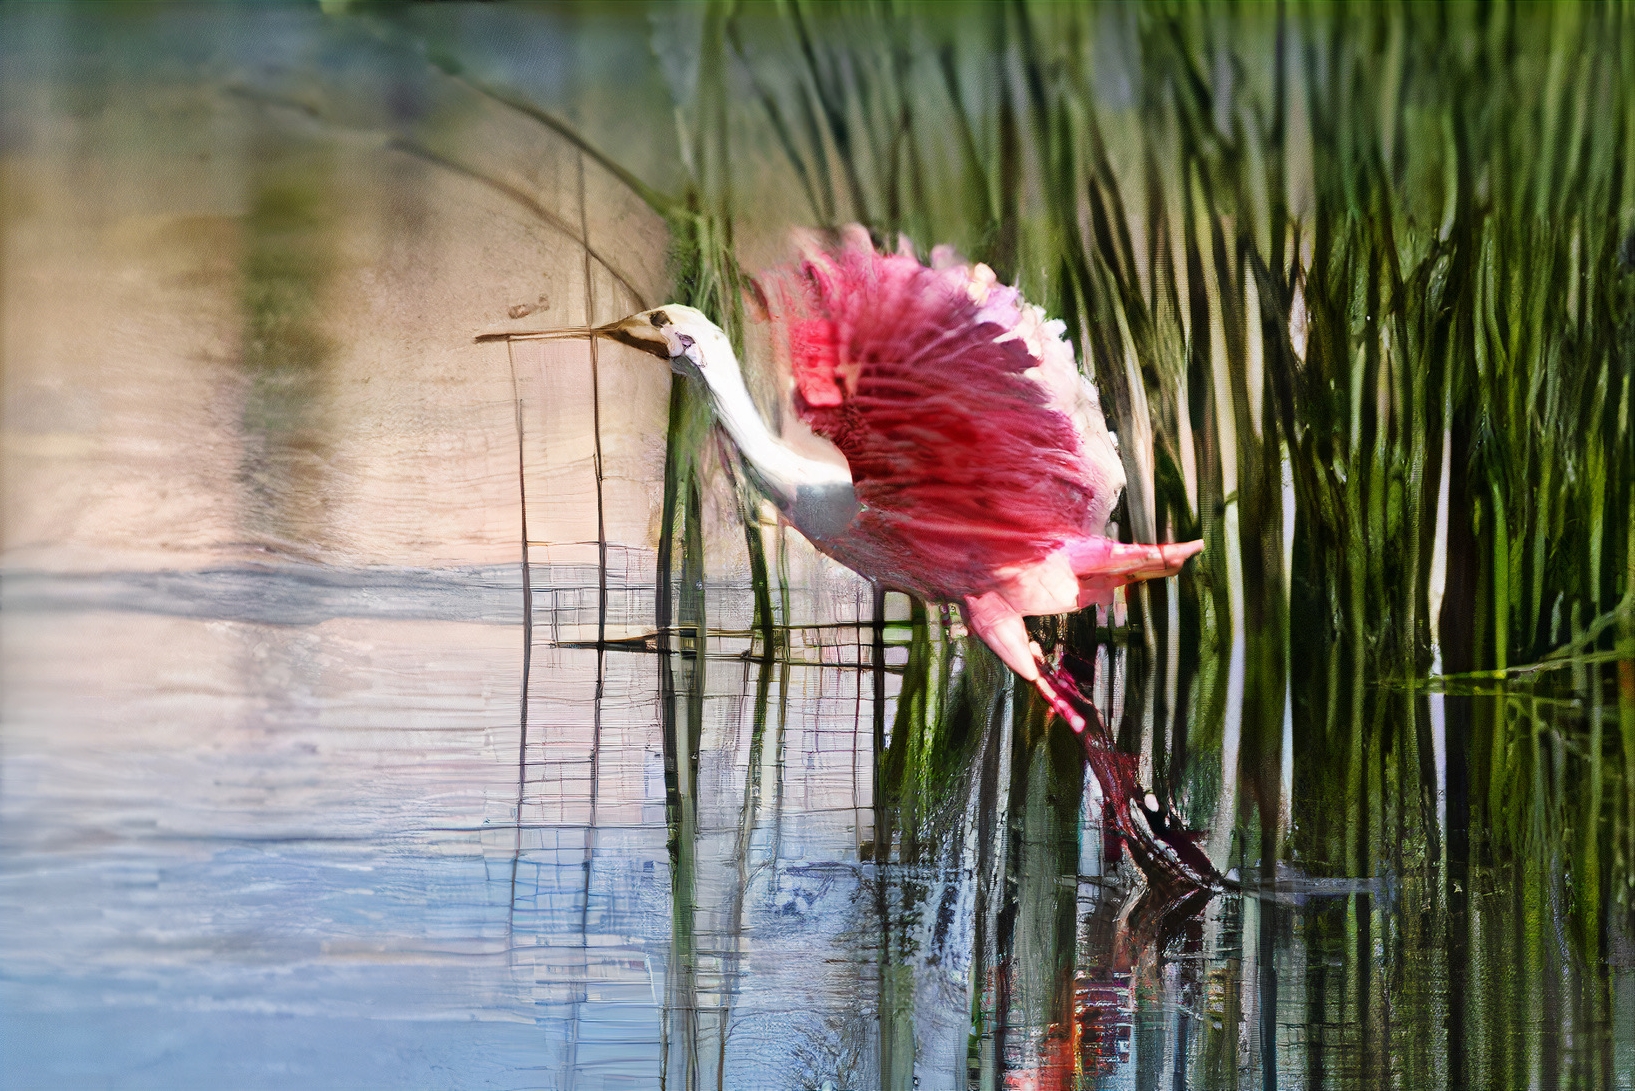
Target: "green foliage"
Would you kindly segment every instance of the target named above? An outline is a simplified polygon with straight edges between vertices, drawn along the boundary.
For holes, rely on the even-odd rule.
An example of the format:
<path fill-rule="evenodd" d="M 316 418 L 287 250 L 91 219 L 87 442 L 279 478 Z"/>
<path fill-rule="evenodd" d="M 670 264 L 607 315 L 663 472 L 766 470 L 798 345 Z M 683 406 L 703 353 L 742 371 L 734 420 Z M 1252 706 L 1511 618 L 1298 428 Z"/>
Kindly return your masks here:
<path fill-rule="evenodd" d="M 1565 747 L 1550 699 L 1475 700 L 1447 755 L 1473 791 L 1447 801 L 1456 838 L 1444 847 L 1424 697 L 1366 680 L 1423 679 L 1438 647 L 1448 670 L 1471 672 L 1541 659 L 1553 648 L 1610 654 L 1632 599 L 1630 394 L 1635 363 L 1635 276 L 1619 251 L 1635 222 L 1635 24 L 1621 7 L 1312 6 L 1234 11 L 1188 4 L 1125 9 L 1018 4 L 969 9 L 952 18 L 897 4 L 821 7 L 790 2 L 774 10 L 714 7 L 756 109 L 716 115 L 714 135 L 780 154 L 803 205 L 784 214 L 830 226 L 858 219 L 885 242 L 956 243 L 1069 323 L 1121 440 L 1130 486 L 1117 518 L 1123 534 L 1146 540 L 1203 536 L 1210 550 L 1183 579 L 1129 597 L 1150 676 L 1180 653 L 1191 698 L 1151 699 L 1176 721 L 1153 739 L 1152 763 L 1192 813 L 1235 781 L 1247 806 L 1235 851 L 1249 861 L 1293 854 L 1309 867 L 1354 875 L 1413 872 L 1450 850 L 1450 893 L 1481 867 L 1519 898 L 1529 964 L 1545 970 L 1539 944 L 1565 912 L 1581 956 L 1593 964 L 1607 898 L 1627 905 L 1632 806 L 1605 791 L 1612 778 L 1631 786 L 1628 710 L 1620 743 L 1602 729 L 1601 684 L 1579 666 L 1573 691 L 1596 703 L 1587 740 Z M 937 716 L 921 613 L 895 727 L 881 762 L 878 808 L 900 861 L 921 861 L 937 785 L 960 785 L 965 748 L 937 745 L 938 728 L 970 690 L 946 691 Z M 709 229 L 678 234 L 679 281 L 736 321 L 730 278 L 733 206 L 723 198 Z M 1029 936 L 1053 914 L 1048 867 L 1026 852 L 1049 804 L 1020 780 L 1015 871 Z M 1286 800 L 1278 776 L 1286 691 L 1295 707 L 1295 795 Z M 1237 770 L 1214 758 L 1223 714 L 1241 721 Z M 1014 769 L 1036 769 L 1041 754 L 1019 730 Z M 1242 656 L 1242 698 L 1228 710 L 1233 648 Z"/>
<path fill-rule="evenodd" d="M 1175 4 L 1125 8 L 1010 3 L 947 13 L 897 4 L 735 9 L 724 26 L 760 116 L 734 119 L 784 158 L 803 206 L 784 208 L 791 219 L 865 222 L 884 242 L 957 243 L 1069 323 L 1120 439 L 1130 485 L 1117 517 L 1123 535 L 1148 540 L 1203 536 L 1210 549 L 1181 581 L 1129 596 L 1151 674 L 1180 646 L 1192 699 L 1169 699 L 1151 757 L 1177 797 L 1215 798 L 1220 776 L 1243 787 L 1239 853 L 1357 875 L 1423 867 L 1442 854 L 1434 749 L 1422 694 L 1372 688 L 1369 680 L 1424 680 L 1438 649 L 1446 670 L 1471 672 L 1542 660 L 1552 649 L 1610 656 L 1635 599 L 1629 531 L 1635 456 L 1629 422 L 1635 361 L 1635 259 L 1620 255 L 1635 221 L 1635 21 L 1621 5 L 1318 5 L 1237 9 Z M 1474 830 L 1476 862 L 1519 877 L 1527 934 L 1542 938 L 1564 911 L 1582 956 L 1593 961 L 1607 898 L 1628 905 L 1631 806 L 1605 791 L 1613 777 L 1631 786 L 1635 750 L 1602 731 L 1601 682 L 1579 667 L 1574 692 L 1597 707 L 1582 745 L 1552 746 L 1551 700 L 1476 701 L 1468 730 L 1456 723 L 1448 757 L 1476 792 L 1453 799 L 1450 820 Z M 907 687 L 884 773 L 911 814 L 936 751 L 904 741 Z M 1243 658 L 1239 769 L 1214 761 L 1234 647 Z M 1286 692 L 1294 705 L 1295 794 L 1285 800 L 1278 775 Z M 1171 634 L 1167 595 L 1179 595 L 1180 634 Z"/>
<path fill-rule="evenodd" d="M 1120 745 L 1145 748 L 1157 794 L 1217 832 L 1210 849 L 1242 866 L 1288 859 L 1314 874 L 1405 877 L 1434 913 L 1379 942 L 1425 946 L 1493 1012 L 1520 1003 L 1504 982 L 1477 981 L 1482 945 L 1520 955 L 1528 975 L 1592 974 L 1635 879 L 1635 436 L 1635 17 L 1626 3 L 1153 5 L 786 3 L 712 3 L 661 16 L 685 192 L 671 196 L 630 181 L 670 222 L 676 299 L 705 309 L 741 343 L 747 281 L 738 261 L 799 224 L 865 223 L 884 245 L 953 243 L 1066 322 L 1118 435 L 1130 485 L 1114 518 L 1125 539 L 1206 541 L 1185 575 L 1128 593 L 1129 629 L 1115 634 L 1082 617 L 1042 622 L 1037 635 L 1117 657 L 1124 680 Z M 1073 954 L 1053 929 L 1072 914 L 1066 831 L 1079 819 L 1057 740 L 1024 693 L 1009 716 L 1003 671 L 916 606 L 895 723 L 877 722 L 875 867 L 880 868 L 882 930 L 932 896 L 914 869 L 944 864 L 975 838 L 979 879 L 971 1065 L 986 1080 L 998 1069 L 998 1026 L 1050 989 L 1007 978 L 1003 953 L 1027 949 L 1045 973 L 1071 973 Z M 1328 942 L 1357 992 L 1337 995 L 1314 960 L 1309 994 L 1370 1039 L 1402 984 L 1369 977 L 1386 911 L 1364 894 L 1312 927 L 1313 956 Z M 661 623 L 669 622 L 674 542 L 693 587 L 703 415 L 695 394 L 679 387 L 673 406 L 661 557 Z M 1449 1085 L 1522 1082 L 1511 1045 L 1472 1025 L 1447 1076 Z M 779 641 L 763 528 L 742 493 L 764 653 Z M 881 1011 L 912 999 L 913 935 L 905 926 L 881 949 Z M 1236 993 L 1225 988 L 1203 1062 L 1223 1078 L 1237 1075 Z M 883 1032 L 882 1078 L 909 1080 L 907 1027 Z M 1273 919 L 1252 905 L 1220 917 L 1224 945 Z M 1446 699 L 1445 768 L 1438 770 L 1428 691 Z M 961 823 L 959 802 L 975 798 L 999 816 Z M 1575 1019 L 1604 1019 L 1604 990 Z M 1621 672 L 1616 700 L 1601 665 L 1616 658 Z M 683 603 L 681 631 L 704 622 Z"/>

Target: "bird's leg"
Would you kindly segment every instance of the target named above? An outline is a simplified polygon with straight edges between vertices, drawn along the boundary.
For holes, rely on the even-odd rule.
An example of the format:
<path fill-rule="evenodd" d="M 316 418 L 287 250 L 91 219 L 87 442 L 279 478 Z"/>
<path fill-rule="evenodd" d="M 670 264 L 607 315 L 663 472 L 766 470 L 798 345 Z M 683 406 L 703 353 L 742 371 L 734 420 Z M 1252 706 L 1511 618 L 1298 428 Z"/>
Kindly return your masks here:
<path fill-rule="evenodd" d="M 1052 658 L 1058 662 L 1043 657 L 1038 645 L 1034 643 L 1033 648 L 1036 655 L 1042 679 L 1051 686 L 1061 703 L 1073 710 L 1074 717 L 1063 716 L 1079 735 L 1088 755 L 1095 748 L 1109 753 L 1113 747 L 1112 734 L 1099 710 L 1091 700 L 1085 696 L 1077 676 L 1069 664 L 1073 661 L 1088 669 L 1089 664 L 1068 652 L 1060 651 Z"/>
<path fill-rule="evenodd" d="M 1093 605 L 1112 605 L 1114 590 L 1118 587 L 1148 579 L 1172 576 L 1179 573 L 1187 559 L 1204 548 L 1201 541 L 1177 544 L 1125 544 L 1101 537 L 1089 537 L 1067 543 L 1064 548 L 1073 571 L 1078 580 L 1077 610 Z"/>
<path fill-rule="evenodd" d="M 1076 608 L 1082 610 L 1093 605 L 1108 607 L 1113 606 L 1115 589 L 1124 584 L 1115 577 L 1086 577 L 1079 580 Z"/>
<path fill-rule="evenodd" d="M 1039 645 L 1029 639 L 1022 615 L 998 593 L 991 592 L 964 599 L 966 623 L 1017 675 L 1034 684 L 1049 706 L 1078 733 L 1086 728 L 1086 719 L 1057 689 L 1045 673 L 1046 663 Z"/>
<path fill-rule="evenodd" d="M 1102 788 L 1115 825 L 1139 866 L 1155 889 L 1162 889 L 1175 905 L 1224 888 L 1225 882 L 1171 803 L 1162 805 L 1154 793 L 1140 788 L 1137 779 L 1138 757 L 1117 750 L 1110 729 L 1094 704 L 1084 697 L 1069 664 L 1076 658 L 1067 652 L 1058 667 L 1043 663 L 1041 673 L 1065 701 L 1083 708 L 1088 727 L 1079 734 L 1088 762 Z"/>
<path fill-rule="evenodd" d="M 1065 546 L 1072 569 L 1083 583 L 1105 584 L 1111 586 L 1174 575 L 1179 572 L 1187 559 L 1203 549 L 1203 542 L 1151 544 L 1125 544 L 1101 536 L 1091 536 L 1067 542 Z"/>
<path fill-rule="evenodd" d="M 1132 801 L 1141 797 L 1137 782 L 1137 757 L 1117 750 L 1107 724 L 1095 704 L 1085 696 L 1069 664 L 1076 658 L 1064 651 L 1055 656 L 1055 663 L 1040 656 L 1039 668 L 1043 679 L 1057 695 L 1057 700 L 1072 709 L 1073 717 L 1063 717 L 1073 728 L 1082 747 L 1088 765 L 1102 791 L 1105 821 L 1115 839 L 1108 842 L 1109 859 L 1115 859 L 1118 853 L 1117 843 L 1122 840 L 1127 846 L 1134 830 L 1130 813 Z"/>

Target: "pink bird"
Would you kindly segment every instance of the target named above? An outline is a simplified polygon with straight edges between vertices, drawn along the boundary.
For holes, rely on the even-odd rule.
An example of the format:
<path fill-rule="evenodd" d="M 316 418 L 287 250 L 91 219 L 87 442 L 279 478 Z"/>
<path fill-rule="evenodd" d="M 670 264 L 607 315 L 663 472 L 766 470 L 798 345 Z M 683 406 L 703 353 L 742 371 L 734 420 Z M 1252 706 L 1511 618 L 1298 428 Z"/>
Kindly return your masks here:
<path fill-rule="evenodd" d="M 830 246 L 813 235 L 802 238 L 803 260 L 764 279 L 768 309 L 792 372 L 791 407 L 816 437 L 832 446 L 829 459 L 806 456 L 769 429 L 747 392 L 738 360 L 725 333 L 695 308 L 669 304 L 600 328 L 597 333 L 667 359 L 678 373 L 703 379 L 718 420 L 737 448 L 751 479 L 816 548 L 884 588 L 906 592 L 929 602 L 958 603 L 969 628 L 1079 732 L 1086 723 L 1023 624 L 1026 616 L 1061 614 L 1108 601 L 1117 585 L 1174 574 L 1203 544 L 1126 545 L 1105 537 L 1106 522 L 1126 482 L 1114 437 L 1107 429 L 1095 388 L 1078 370 L 1061 322 L 1050 321 L 984 265 L 963 263 L 945 246 L 934 251 L 929 268 L 910 253 L 880 254 L 863 228 L 852 225 Z"/>

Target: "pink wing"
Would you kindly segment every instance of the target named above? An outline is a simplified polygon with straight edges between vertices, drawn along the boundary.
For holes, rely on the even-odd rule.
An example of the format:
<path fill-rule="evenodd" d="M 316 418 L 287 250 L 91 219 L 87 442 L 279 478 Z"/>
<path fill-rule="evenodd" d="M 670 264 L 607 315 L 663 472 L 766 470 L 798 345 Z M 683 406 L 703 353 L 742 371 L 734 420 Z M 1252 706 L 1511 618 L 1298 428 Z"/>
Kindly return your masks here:
<path fill-rule="evenodd" d="M 856 227 L 846 230 L 838 247 L 809 246 L 800 267 L 770 279 L 769 305 L 786 334 L 796 389 L 795 408 L 811 428 L 846 454 L 861 509 L 852 534 L 886 550 L 878 563 L 905 585 L 952 598 L 992 586 L 996 570 L 1036 562 L 1069 541 L 1100 532 L 1121 480 L 1098 497 L 1096 468 L 1082 452 L 1080 430 L 1069 413 L 1026 336 L 1030 309 L 1013 289 L 994 288 L 964 265 L 930 269 L 908 254 L 881 255 Z"/>

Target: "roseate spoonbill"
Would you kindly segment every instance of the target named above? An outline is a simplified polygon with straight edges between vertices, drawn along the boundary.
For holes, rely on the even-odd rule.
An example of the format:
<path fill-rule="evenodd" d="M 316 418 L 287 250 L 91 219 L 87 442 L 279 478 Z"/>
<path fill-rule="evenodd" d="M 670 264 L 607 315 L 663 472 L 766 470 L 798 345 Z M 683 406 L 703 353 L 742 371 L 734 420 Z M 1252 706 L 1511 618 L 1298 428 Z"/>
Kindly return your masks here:
<path fill-rule="evenodd" d="M 947 247 L 935 250 L 928 268 L 906 246 L 897 254 L 878 253 L 863 228 L 852 225 L 831 245 L 812 234 L 800 238 L 803 260 L 762 280 L 768 310 L 793 372 L 792 408 L 813 433 L 834 448 L 830 460 L 806 456 L 771 431 L 749 396 L 734 349 L 722 330 L 694 307 L 667 304 L 596 329 L 595 334 L 647 351 L 706 385 L 716 417 L 738 450 L 752 481 L 819 550 L 883 587 L 961 606 L 966 624 L 1079 732 L 1087 723 L 1025 631 L 1024 616 L 1059 614 L 1109 600 L 1115 586 L 1175 573 L 1203 543 L 1126 545 L 1105 537 L 1106 522 L 1126 481 L 1114 437 L 1106 426 L 1095 388 L 1079 371 L 1061 325 L 1000 283 L 988 266 L 964 264 Z"/>

